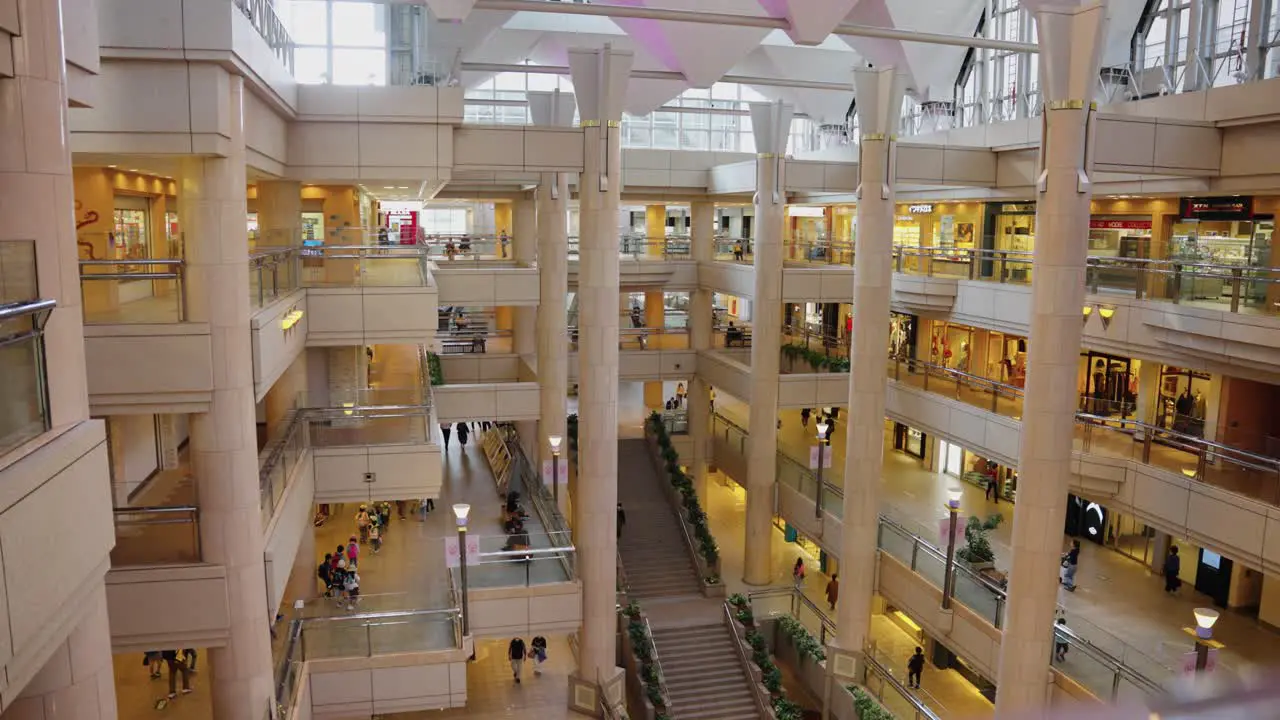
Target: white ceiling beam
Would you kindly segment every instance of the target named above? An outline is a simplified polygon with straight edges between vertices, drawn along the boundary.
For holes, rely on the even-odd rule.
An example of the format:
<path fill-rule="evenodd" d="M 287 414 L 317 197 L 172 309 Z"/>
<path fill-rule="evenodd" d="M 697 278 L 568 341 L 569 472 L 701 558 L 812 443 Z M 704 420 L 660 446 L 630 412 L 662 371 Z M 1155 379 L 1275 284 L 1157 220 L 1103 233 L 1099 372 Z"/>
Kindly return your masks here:
<path fill-rule="evenodd" d="M 545 0 L 476 0 L 475 9 L 511 12 L 532 12 L 642 19 L 661 21 L 791 30 L 791 24 L 786 19 L 767 17 L 631 6 L 552 2 Z M 841 24 L 832 30 L 832 35 L 886 39 L 907 42 L 966 47 L 1024 53 L 1039 53 L 1038 44 L 970 36 L 935 33 L 863 25 Z"/>

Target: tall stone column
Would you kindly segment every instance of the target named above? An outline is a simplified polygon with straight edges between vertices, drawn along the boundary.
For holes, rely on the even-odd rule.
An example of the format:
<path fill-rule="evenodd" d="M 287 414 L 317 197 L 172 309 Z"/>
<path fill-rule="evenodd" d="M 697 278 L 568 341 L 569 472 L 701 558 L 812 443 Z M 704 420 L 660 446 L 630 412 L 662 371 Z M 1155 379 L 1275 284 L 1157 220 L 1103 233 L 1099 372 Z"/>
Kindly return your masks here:
<path fill-rule="evenodd" d="M 744 553 L 744 582 L 750 585 L 766 585 L 772 580 L 771 549 L 774 485 L 776 478 L 778 386 L 780 368 L 783 244 L 783 226 L 785 219 L 785 152 L 793 111 L 790 104 L 776 103 L 751 103 L 750 112 L 757 151 L 756 172 L 754 266 L 754 295 L 752 299 L 751 392 L 749 415 L 749 431 L 752 441 L 748 450 L 747 498 Z"/>
<path fill-rule="evenodd" d="M 705 508 L 710 450 L 709 446 L 711 425 L 710 388 L 707 382 L 696 374 L 689 379 L 688 394 L 688 407 L 689 429 L 693 446 L 689 466 L 698 498 Z M 691 292 L 688 323 L 690 347 L 696 351 L 709 351 L 712 347 L 713 291 L 700 285 Z M 691 207 L 691 257 L 698 263 L 711 263 L 714 258 L 715 208 L 714 202 L 692 202 Z"/>
<path fill-rule="evenodd" d="M 1094 112 L 1090 101 L 1098 73 L 1106 10 L 1100 2 L 1084 6 L 1060 1 L 1027 3 L 1028 9 L 1036 11 L 1040 49 L 1040 84 L 1045 100 L 1037 206 L 1038 236 L 1034 245 L 1030 332 L 1022 434 L 1019 455 L 1019 475 L 1035 481 L 1020 485 L 1013 520 L 1009 595 L 997 681 L 996 715 L 1032 714 L 1048 707 L 1050 679 L 1049 664 L 1070 474 L 1079 350 L 1082 339 L 1081 309 L 1085 295 L 1085 272 L 1090 211 L 1092 157 L 1087 139 Z"/>
<path fill-rule="evenodd" d="M 17 13 L 21 34 L 13 39 L 14 78 L 0 78 L 0 126 L 9 141 L 0 145 L 0 241 L 33 242 L 37 275 L 29 279 L 29 286 L 6 288 L 17 297 L 53 299 L 57 303 L 44 330 L 50 420 L 54 427 L 88 420 L 85 350 L 75 225 L 74 190 L 67 127 L 67 92 L 65 80 L 61 6 L 57 0 L 18 0 Z"/>
<path fill-rule="evenodd" d="M 629 52 L 615 50 L 607 45 L 603 50 L 569 50 L 569 64 L 578 101 L 584 145 L 584 167 L 579 186 L 580 211 L 579 318 L 579 479 L 574 508 L 578 571 L 582 586 L 583 625 L 580 636 L 579 667 L 571 682 L 571 708 L 594 715 L 598 712 L 598 691 L 613 702 L 622 698 L 621 670 L 616 667 L 616 594 L 618 430 L 619 242 L 617 219 L 620 200 L 621 168 L 620 121 L 633 55 Z"/>
<path fill-rule="evenodd" d="M 542 462 L 551 460 L 548 438 L 553 435 L 563 438 L 563 461 L 568 462 L 567 417 L 568 367 L 567 295 L 568 289 L 568 175 L 563 173 L 543 173 L 536 194 L 537 250 L 540 292 L 536 315 L 537 337 L 537 367 L 540 395 L 540 437 L 536 440 Z M 574 95 L 557 92 L 530 92 L 528 96 L 533 121 L 536 126 L 568 127 L 573 123 Z M 570 518 L 570 493 L 563 486 L 559 495 L 560 512 Z"/>
<path fill-rule="evenodd" d="M 646 232 L 645 240 L 646 244 L 640 252 L 646 256 L 655 257 L 662 257 L 664 253 L 666 232 L 667 214 L 667 209 L 665 205 L 646 205 L 645 210 Z"/>
<path fill-rule="evenodd" d="M 854 261 L 854 301 L 848 417 L 846 425 L 847 449 L 844 470 L 844 524 L 841 540 L 840 564 L 852 571 L 845 573 L 838 611 L 836 643 L 841 653 L 856 655 L 863 650 L 869 633 L 872 608 L 879 505 L 878 492 L 884 442 L 885 390 L 892 290 L 892 243 L 894 223 L 894 158 L 896 151 L 895 131 L 905 88 L 905 77 L 892 67 L 854 70 L 858 117 L 861 129 L 856 243 Z M 832 667 L 838 675 L 843 669 L 839 660 Z"/>
<path fill-rule="evenodd" d="M 282 180 L 280 181 L 258 181 L 257 186 L 257 209 L 259 233 L 259 245 L 263 247 L 280 247 L 301 245 L 302 186 L 300 182 Z"/>
<path fill-rule="evenodd" d="M 181 162 L 180 213 L 185 230 L 191 320 L 209 324 L 214 365 L 214 385 L 209 413 L 191 415 L 190 445 L 193 473 L 199 480 L 200 531 L 204 562 L 226 567 L 231 628 L 227 646 L 209 650 L 214 717 L 230 720 L 259 720 L 272 699 L 273 679 L 263 555 L 263 531 L 259 503 L 254 391 L 252 374 L 247 243 L 243 219 L 246 213 L 243 78 L 232 76 L 225 102 L 231 121 L 227 157 L 186 157 Z"/>
<path fill-rule="evenodd" d="M 1 716 L 0 720 L 114 720 L 117 716 L 113 664 L 105 587 L 100 587 L 88 601 L 89 610 L 63 642 L 55 648 L 51 657 Z"/>
<path fill-rule="evenodd" d="M 513 203 L 512 254 L 518 266 L 527 267 L 533 264 L 537 255 L 538 227 L 535 200 L 531 197 L 522 197 Z M 532 357 L 536 351 L 536 307 L 530 306 L 515 307 L 514 328 L 514 352 L 520 356 Z"/>

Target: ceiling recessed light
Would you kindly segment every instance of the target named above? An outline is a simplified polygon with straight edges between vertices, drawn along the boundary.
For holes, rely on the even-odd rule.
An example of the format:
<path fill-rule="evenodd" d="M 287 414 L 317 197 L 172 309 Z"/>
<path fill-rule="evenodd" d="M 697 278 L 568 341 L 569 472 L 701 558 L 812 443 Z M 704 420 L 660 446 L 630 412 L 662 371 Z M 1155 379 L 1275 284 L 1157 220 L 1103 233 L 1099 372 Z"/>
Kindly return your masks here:
<path fill-rule="evenodd" d="M 383 189 L 391 190 L 392 189 L 397 189 L 393 186 L 383 186 Z"/>
<path fill-rule="evenodd" d="M 396 189 L 405 190 L 409 189 L 408 186 L 400 186 Z"/>
<path fill-rule="evenodd" d="M 114 168 L 113 169 L 117 167 L 117 165 L 108 165 L 105 167 L 112 168 Z"/>

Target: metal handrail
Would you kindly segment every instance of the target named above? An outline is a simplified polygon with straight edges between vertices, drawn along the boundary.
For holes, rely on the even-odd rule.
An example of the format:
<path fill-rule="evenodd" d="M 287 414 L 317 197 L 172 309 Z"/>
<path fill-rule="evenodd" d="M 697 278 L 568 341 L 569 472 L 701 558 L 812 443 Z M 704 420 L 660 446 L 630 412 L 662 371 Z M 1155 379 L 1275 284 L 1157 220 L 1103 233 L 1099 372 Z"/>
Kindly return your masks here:
<path fill-rule="evenodd" d="M 659 688 L 662 694 L 663 698 L 670 702 L 671 695 L 665 681 L 665 673 L 662 666 L 657 645 L 652 628 L 647 617 L 642 615 L 645 632 L 652 649 L 652 661 L 657 670 Z"/>
<path fill-rule="evenodd" d="M 759 684 L 754 682 L 751 668 L 753 664 L 744 647 L 744 643 L 736 641 L 732 643 L 736 651 L 746 679 L 750 686 L 749 691 L 762 718 L 769 718 L 773 716 L 772 709 L 766 700 Z M 722 602 L 721 608 L 731 633 L 736 634 L 735 626 L 736 620 L 728 602 Z"/>
<path fill-rule="evenodd" d="M 939 720 L 938 716 L 894 677 L 891 672 L 876 660 L 873 653 L 865 649 L 862 654 L 868 671 L 876 674 L 884 681 L 890 684 L 896 693 L 908 702 L 916 712 L 918 717 L 923 717 L 929 720 Z"/>
<path fill-rule="evenodd" d="M 55 309 L 57 302 L 52 299 L 35 299 L 37 300 L 22 301 L 0 304 L 0 322 L 39 313 L 43 311 Z"/>

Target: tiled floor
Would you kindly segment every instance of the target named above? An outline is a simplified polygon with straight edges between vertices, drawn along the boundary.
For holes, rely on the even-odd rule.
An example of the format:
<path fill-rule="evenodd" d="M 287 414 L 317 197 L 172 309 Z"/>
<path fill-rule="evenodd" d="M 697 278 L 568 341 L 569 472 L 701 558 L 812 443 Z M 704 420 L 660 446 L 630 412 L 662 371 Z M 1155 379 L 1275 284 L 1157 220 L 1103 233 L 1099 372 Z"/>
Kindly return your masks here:
<path fill-rule="evenodd" d="M 174 700 L 166 700 L 169 678 L 167 669 L 162 669 L 162 677 L 153 680 L 143 662 L 143 653 L 127 653 L 114 655 L 115 687 L 119 720 L 152 720 L 163 712 L 163 716 L 185 720 L 213 720 L 212 703 L 205 677 L 201 672 L 207 659 L 205 650 L 199 649 L 197 663 L 197 672 L 190 676 L 193 693 L 186 695 L 179 694 Z M 167 706 L 161 711 L 156 705 L 163 701 Z M 176 687 L 181 688 L 180 676 Z"/>
<path fill-rule="evenodd" d="M 1163 581 L 1140 562 L 1098 544 L 1084 542 L 1077 593 L 1060 592 L 1059 600 L 1066 612 L 1069 627 L 1088 640 L 1152 677 L 1180 666 L 1182 654 L 1192 649 L 1192 641 L 1181 630 L 1193 621 L 1192 609 L 1209 604 L 1209 599 L 1186 586 L 1177 597 L 1163 594 Z M 998 505 L 987 502 L 982 491 L 970 484 L 926 470 L 918 460 L 886 448 L 881 476 L 881 511 L 925 538 L 935 538 L 949 487 L 961 488 L 963 513 L 981 515 L 1000 513 L 1006 519 L 991 535 L 997 567 L 1007 569 L 1011 552 L 1013 507 L 1004 501 Z M 1215 638 L 1226 644 L 1219 665 L 1225 672 L 1244 673 L 1280 662 L 1280 635 L 1259 624 L 1254 618 L 1235 612 L 1225 612 L 1214 629 Z M 779 447 L 792 457 L 805 457 L 813 430 L 801 426 L 797 411 L 783 411 Z M 717 410 L 745 424 L 747 408 L 726 396 L 717 397 Z M 833 474 L 838 479 L 843 464 L 845 435 L 841 427 L 832 435 L 835 458 Z M 730 559 L 734 541 L 720 540 Z M 729 538 L 740 538 L 740 525 L 732 530 Z M 785 577 L 789 566 L 781 565 Z"/>
<path fill-rule="evenodd" d="M 86 325 L 105 324 L 155 324 L 179 322 L 180 310 L 180 297 L 175 291 L 164 295 L 144 297 L 136 300 L 118 304 L 113 307 L 91 307 L 86 305 L 84 309 L 84 321 Z"/>

